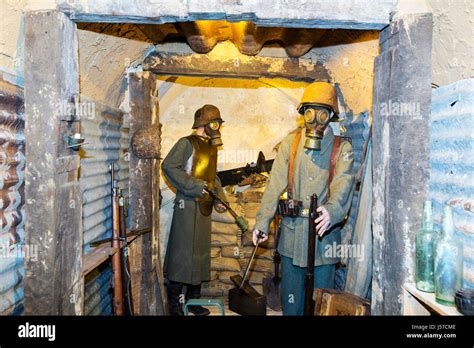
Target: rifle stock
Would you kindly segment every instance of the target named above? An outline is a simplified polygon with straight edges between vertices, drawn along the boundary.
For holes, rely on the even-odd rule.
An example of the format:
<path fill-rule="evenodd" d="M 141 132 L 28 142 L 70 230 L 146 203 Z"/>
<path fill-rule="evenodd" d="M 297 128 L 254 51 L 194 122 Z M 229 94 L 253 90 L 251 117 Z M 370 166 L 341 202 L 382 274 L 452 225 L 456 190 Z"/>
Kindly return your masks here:
<path fill-rule="evenodd" d="M 122 247 L 123 251 L 121 253 L 121 260 L 123 287 L 125 289 L 124 296 L 124 300 L 126 304 L 125 309 L 125 314 L 129 316 L 133 315 L 134 311 L 131 290 L 131 280 L 129 260 L 129 248 L 127 244 L 126 233 L 126 213 L 125 200 L 121 189 L 119 192 L 119 205 L 120 227 L 120 239 L 123 244 Z"/>
<path fill-rule="evenodd" d="M 304 309 L 304 316 L 313 316 L 314 314 L 315 301 L 313 300 L 314 284 L 314 269 L 315 255 L 316 233 L 316 225 L 315 220 L 317 217 L 317 195 L 315 194 L 311 195 L 309 218 L 308 243 L 307 266 L 306 270 L 305 279 L 305 286 Z"/>
<path fill-rule="evenodd" d="M 120 245 L 120 222 L 119 191 L 114 175 L 115 170 L 113 162 L 110 166 L 111 180 L 112 215 L 112 247 L 118 250 L 111 256 L 112 269 L 114 280 L 113 298 L 114 308 L 114 312 L 116 316 L 120 316 L 124 315 L 122 272 L 121 256 L 122 252 Z"/>

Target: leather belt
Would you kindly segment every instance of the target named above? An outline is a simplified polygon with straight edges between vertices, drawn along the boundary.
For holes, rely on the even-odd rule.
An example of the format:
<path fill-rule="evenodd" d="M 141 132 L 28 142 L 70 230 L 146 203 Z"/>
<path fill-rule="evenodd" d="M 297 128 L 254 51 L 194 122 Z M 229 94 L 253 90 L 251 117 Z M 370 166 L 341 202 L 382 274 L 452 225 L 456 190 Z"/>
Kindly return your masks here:
<path fill-rule="evenodd" d="M 305 217 L 305 218 L 309 217 L 309 208 L 303 208 L 299 214 L 299 217 Z"/>

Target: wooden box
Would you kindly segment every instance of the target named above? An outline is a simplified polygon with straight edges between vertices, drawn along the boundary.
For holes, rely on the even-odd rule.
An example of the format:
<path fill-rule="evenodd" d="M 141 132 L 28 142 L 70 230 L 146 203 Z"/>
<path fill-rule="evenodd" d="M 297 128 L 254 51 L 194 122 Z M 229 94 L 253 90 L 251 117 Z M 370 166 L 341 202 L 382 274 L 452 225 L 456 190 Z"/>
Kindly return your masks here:
<path fill-rule="evenodd" d="M 370 302 L 353 294 L 333 289 L 324 289 L 318 288 L 314 290 L 315 308 L 314 316 L 361 316 L 370 315 Z"/>

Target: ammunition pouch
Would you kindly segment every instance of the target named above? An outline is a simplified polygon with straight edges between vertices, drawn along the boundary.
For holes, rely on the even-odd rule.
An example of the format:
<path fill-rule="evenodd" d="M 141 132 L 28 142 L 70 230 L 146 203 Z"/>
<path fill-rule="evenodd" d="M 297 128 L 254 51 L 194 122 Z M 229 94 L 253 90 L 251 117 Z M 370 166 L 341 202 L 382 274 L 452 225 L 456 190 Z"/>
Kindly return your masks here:
<path fill-rule="evenodd" d="M 278 205 L 277 211 L 278 215 L 285 217 L 295 217 L 302 216 L 303 208 L 303 202 L 301 201 L 296 200 L 292 199 L 280 199 Z"/>

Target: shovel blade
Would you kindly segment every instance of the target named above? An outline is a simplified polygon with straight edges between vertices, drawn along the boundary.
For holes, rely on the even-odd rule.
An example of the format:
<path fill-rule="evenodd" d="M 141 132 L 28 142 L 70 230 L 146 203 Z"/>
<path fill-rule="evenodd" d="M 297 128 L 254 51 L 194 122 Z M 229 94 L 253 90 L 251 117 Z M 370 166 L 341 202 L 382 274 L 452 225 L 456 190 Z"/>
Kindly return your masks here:
<path fill-rule="evenodd" d="M 281 311 L 282 309 L 280 288 L 281 284 L 281 279 L 276 277 L 269 278 L 263 278 L 263 292 L 267 299 L 267 306 L 275 311 Z"/>

